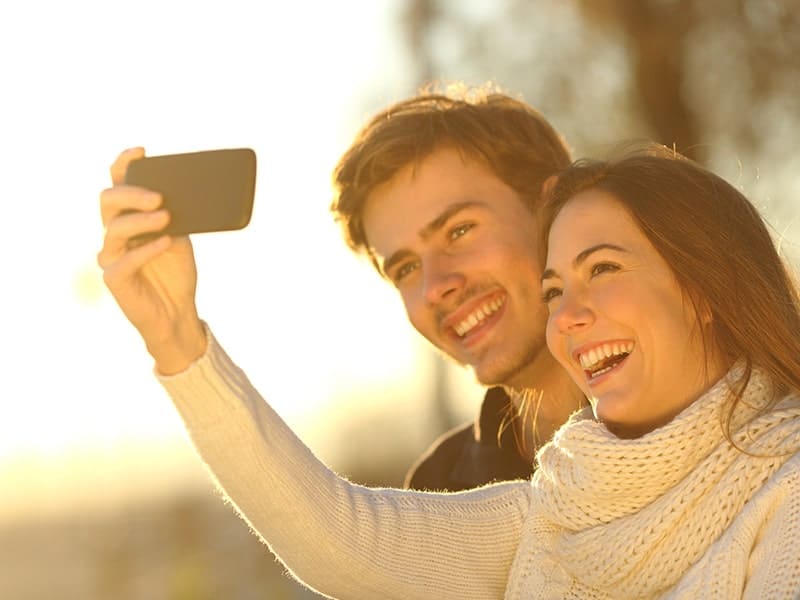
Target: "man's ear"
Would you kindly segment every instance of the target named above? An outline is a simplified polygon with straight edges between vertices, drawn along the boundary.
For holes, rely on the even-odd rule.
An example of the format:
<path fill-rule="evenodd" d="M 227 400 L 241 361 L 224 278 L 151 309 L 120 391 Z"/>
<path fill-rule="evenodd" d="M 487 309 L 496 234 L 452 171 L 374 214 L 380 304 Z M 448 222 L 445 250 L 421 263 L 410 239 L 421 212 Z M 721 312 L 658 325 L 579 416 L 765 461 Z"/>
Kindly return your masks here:
<path fill-rule="evenodd" d="M 554 174 L 545 179 L 546 180 L 542 183 L 541 190 L 541 195 L 542 199 L 546 198 L 550 193 L 558 180 L 558 175 Z"/>

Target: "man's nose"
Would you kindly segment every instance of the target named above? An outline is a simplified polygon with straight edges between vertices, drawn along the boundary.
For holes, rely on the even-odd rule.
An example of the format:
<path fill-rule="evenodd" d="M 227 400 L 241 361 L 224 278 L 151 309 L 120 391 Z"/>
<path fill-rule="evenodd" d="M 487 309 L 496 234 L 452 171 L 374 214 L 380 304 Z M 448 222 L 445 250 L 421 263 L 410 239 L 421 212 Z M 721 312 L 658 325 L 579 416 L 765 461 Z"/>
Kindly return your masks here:
<path fill-rule="evenodd" d="M 465 278 L 461 270 L 447 257 L 429 258 L 423 265 L 423 293 L 426 302 L 431 305 L 436 305 L 450 295 L 464 288 Z"/>

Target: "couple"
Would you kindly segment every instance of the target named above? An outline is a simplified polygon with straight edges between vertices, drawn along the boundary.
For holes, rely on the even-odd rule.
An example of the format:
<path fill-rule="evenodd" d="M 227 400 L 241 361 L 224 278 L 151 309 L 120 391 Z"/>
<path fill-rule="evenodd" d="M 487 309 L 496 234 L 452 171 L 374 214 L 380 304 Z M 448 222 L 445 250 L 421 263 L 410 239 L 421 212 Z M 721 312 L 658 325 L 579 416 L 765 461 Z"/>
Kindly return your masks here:
<path fill-rule="evenodd" d="M 364 488 L 338 477 L 321 464 L 250 385 L 197 315 L 194 299 L 196 273 L 189 240 L 163 238 L 129 250 L 127 239 L 167 223 L 156 194 L 115 184 L 100 197 L 107 234 L 99 258 L 108 285 L 127 317 L 139 330 L 199 452 L 226 495 L 294 575 L 310 587 L 335 598 L 774 598 L 800 595 L 800 560 L 793 545 L 800 528 L 800 311 L 797 294 L 757 211 L 731 185 L 680 156 L 654 148 L 608 162 L 586 162 L 567 167 L 568 158 L 541 150 L 541 168 L 519 168 L 523 159 L 504 140 L 504 127 L 486 127 L 476 113 L 511 109 L 510 98 L 490 96 L 461 104 L 437 97 L 398 104 L 387 132 L 406 144 L 384 139 L 382 156 L 372 154 L 370 127 L 343 158 L 335 174 L 340 192 L 335 208 L 353 247 L 367 252 L 380 272 L 398 287 L 414 327 L 445 352 L 471 366 L 482 383 L 503 383 L 519 408 L 532 396 L 539 409 L 535 429 L 516 420 L 522 448 L 538 448 L 535 477 L 451 494 Z M 120 182 L 128 162 L 143 152 L 139 149 L 123 153 L 112 168 L 112 179 Z M 408 129 L 411 117 L 424 111 L 429 127 Z M 510 116 L 502 120 L 507 129 L 521 128 Z M 572 414 L 585 397 L 592 405 Z"/>

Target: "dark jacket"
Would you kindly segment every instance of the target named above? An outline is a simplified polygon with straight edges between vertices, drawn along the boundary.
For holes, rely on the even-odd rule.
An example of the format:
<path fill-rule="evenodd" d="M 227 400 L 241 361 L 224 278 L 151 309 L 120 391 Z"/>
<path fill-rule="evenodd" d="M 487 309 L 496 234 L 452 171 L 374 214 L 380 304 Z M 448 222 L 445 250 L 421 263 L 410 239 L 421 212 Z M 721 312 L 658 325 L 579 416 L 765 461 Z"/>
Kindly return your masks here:
<path fill-rule="evenodd" d="M 534 467 L 532 462 L 526 459 L 519 453 L 512 426 L 508 425 L 501 434 L 498 444 L 498 433 L 509 411 L 510 399 L 502 388 L 496 387 L 486 391 L 479 418 L 475 422 L 460 426 L 442 435 L 432 445 L 417 461 L 407 473 L 404 485 L 408 488 L 420 490 L 438 490 L 457 491 L 476 487 L 490 482 L 530 478 Z"/>

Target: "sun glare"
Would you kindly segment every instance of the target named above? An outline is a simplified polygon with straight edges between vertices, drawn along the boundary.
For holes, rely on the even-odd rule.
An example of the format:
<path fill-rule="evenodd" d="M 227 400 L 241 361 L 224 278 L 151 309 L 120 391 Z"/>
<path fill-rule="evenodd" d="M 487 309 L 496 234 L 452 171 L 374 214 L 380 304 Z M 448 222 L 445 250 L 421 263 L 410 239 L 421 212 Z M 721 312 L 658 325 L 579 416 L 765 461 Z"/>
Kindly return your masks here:
<path fill-rule="evenodd" d="M 102 273 L 95 264 L 85 264 L 77 268 L 73 280 L 73 292 L 78 303 L 82 305 L 89 306 L 96 305 L 102 296 L 107 292 L 102 280 Z"/>
<path fill-rule="evenodd" d="M 178 417 L 152 374 L 152 364 L 140 339 L 106 291 L 96 259 L 102 239 L 97 196 L 108 183 L 108 166 L 122 148 L 143 144 L 149 155 L 238 146 L 254 147 L 260 161 L 252 225 L 242 232 L 196 236 L 195 247 L 199 270 L 198 305 L 218 336 L 276 408 L 312 444 L 325 445 L 322 427 L 363 408 L 359 391 L 387 385 L 398 391 L 419 372 L 419 341 L 408 327 L 397 299 L 368 265 L 350 255 L 329 215 L 330 171 L 363 120 L 379 107 L 414 90 L 403 70 L 397 36 L 388 34 L 391 4 L 350 1 L 317 5 L 310 20 L 303 5 L 281 3 L 280 14 L 247 2 L 230 2 L 224 12 L 195 6 L 188 17 L 179 4 L 145 1 L 132 6 L 111 2 L 91 7 L 92 19 L 77 18 L 90 7 L 54 4 L 44 20 L 34 4 L 17 3 L 10 18 L 0 25 L 0 48 L 5 56 L 26 56 L 26 61 L 11 61 L 5 71 L 5 89 L 25 91 L 4 96 L 5 112 L 16 116 L 5 126 L 0 158 L 13 167 L 4 174 L 4 192 L 12 199 L 13 223 L 1 239 L 3 255 L 12 259 L 6 270 L 8 281 L 2 326 L 14 397 L 12 415 L 0 424 L 0 482 L 12 481 L 20 464 L 54 465 L 77 448 L 96 448 L 111 454 L 135 441 L 185 440 Z M 345 35 L 333 23 L 366 23 L 357 36 Z M 371 407 L 379 411 L 380 399 L 372 395 Z M 36 51 L 43 40 L 53 52 Z M 389 75 L 383 67 L 388 59 L 395 66 Z M 404 407 L 395 395 L 384 401 Z"/>

